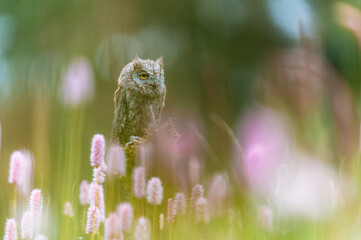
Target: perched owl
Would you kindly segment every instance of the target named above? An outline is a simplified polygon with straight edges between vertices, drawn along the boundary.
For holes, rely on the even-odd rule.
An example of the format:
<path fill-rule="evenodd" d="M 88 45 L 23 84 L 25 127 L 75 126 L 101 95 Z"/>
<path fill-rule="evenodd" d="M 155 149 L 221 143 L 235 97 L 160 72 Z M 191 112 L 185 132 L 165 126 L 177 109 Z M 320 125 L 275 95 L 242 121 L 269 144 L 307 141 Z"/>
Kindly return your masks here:
<path fill-rule="evenodd" d="M 124 145 L 143 137 L 148 129 L 151 129 L 159 123 L 162 110 L 164 106 L 166 93 L 166 87 L 164 83 L 164 78 L 163 61 L 162 57 L 155 61 L 151 60 L 144 60 L 136 57 L 133 61 L 126 65 L 123 69 L 118 80 L 118 87 L 115 93 L 114 100 L 115 104 L 114 117 L 112 127 L 112 141 Z"/>

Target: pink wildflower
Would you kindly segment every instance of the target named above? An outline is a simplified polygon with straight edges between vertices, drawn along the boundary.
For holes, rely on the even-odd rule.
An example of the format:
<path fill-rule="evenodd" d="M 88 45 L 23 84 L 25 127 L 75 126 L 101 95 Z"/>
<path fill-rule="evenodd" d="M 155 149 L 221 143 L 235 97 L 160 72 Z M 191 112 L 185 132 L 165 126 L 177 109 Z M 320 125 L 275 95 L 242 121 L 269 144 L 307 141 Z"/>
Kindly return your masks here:
<path fill-rule="evenodd" d="M 195 209 L 196 217 L 197 221 L 202 222 L 208 223 L 207 222 L 209 221 L 208 204 L 207 200 L 205 198 L 201 197 L 197 200 L 197 201 L 195 205 Z"/>
<path fill-rule="evenodd" d="M 114 144 L 113 144 L 109 147 L 107 155 L 108 175 L 118 175 L 122 176 L 125 175 L 126 169 L 126 157 L 125 153 L 123 149 L 120 145 Z"/>
<path fill-rule="evenodd" d="M 106 163 L 102 163 L 99 167 L 94 167 L 93 170 L 93 181 L 98 183 L 100 184 L 104 182 L 105 180 L 105 172 L 107 168 L 108 167 L 104 164 Z"/>
<path fill-rule="evenodd" d="M 90 202 L 89 183 L 85 180 L 84 179 L 81 183 L 80 188 L 79 198 L 81 206 L 82 205 L 88 205 Z"/>
<path fill-rule="evenodd" d="M 191 204 L 194 205 L 195 205 L 199 198 L 202 197 L 203 197 L 204 190 L 202 185 L 198 184 L 196 185 L 192 188 L 191 200 Z"/>
<path fill-rule="evenodd" d="M 64 207 L 64 215 L 71 217 L 71 218 L 74 217 L 74 213 L 73 211 L 72 204 L 69 202 L 65 202 Z"/>
<path fill-rule="evenodd" d="M 224 213 L 228 197 L 230 193 L 230 189 L 228 181 L 225 178 L 222 174 L 217 174 L 213 176 L 209 189 L 208 194 L 209 205 L 212 213 L 217 214 L 215 215 L 220 215 Z"/>
<path fill-rule="evenodd" d="M 169 223 L 173 223 L 174 221 L 174 216 L 173 209 L 174 211 L 173 206 L 173 202 L 172 198 L 169 198 L 168 201 L 167 216 L 167 222 Z"/>
<path fill-rule="evenodd" d="M 112 212 L 106 220 L 105 225 L 105 240 L 120 240 L 122 234 L 120 226 L 120 222 L 118 218 L 117 214 L 113 213 Z"/>
<path fill-rule="evenodd" d="M 17 228 L 15 219 L 11 218 L 12 219 L 7 219 L 5 229 L 5 233 L 4 240 L 17 240 Z"/>
<path fill-rule="evenodd" d="M 139 219 L 135 229 L 135 240 L 149 240 L 150 238 L 150 231 L 149 222 L 143 217 L 139 218 Z"/>
<path fill-rule="evenodd" d="M 90 204 L 91 206 L 95 206 L 99 209 L 99 213 L 101 218 L 101 221 L 104 222 L 105 220 L 105 212 L 104 195 L 104 191 L 102 185 L 100 185 L 94 182 L 93 181 L 90 185 Z"/>
<path fill-rule="evenodd" d="M 131 230 L 133 218 L 133 208 L 131 204 L 129 203 L 123 203 L 117 206 L 117 212 L 122 228 L 122 232 L 127 232 Z"/>
<path fill-rule="evenodd" d="M 134 169 L 132 177 L 133 187 L 133 192 L 135 197 L 137 198 L 141 198 L 145 196 L 145 168 L 143 167 L 138 167 Z"/>
<path fill-rule="evenodd" d="M 95 134 L 93 137 L 91 147 L 91 166 L 94 167 L 98 167 L 102 165 L 104 161 L 105 147 L 105 140 L 103 135 L 99 134 Z"/>
<path fill-rule="evenodd" d="M 62 85 L 61 90 L 59 95 L 64 104 L 72 107 L 76 107 L 81 104 L 86 102 L 92 98 L 94 90 L 94 79 L 93 70 L 91 64 L 87 58 L 83 57 L 77 57 L 72 60 L 63 76 Z"/>
<path fill-rule="evenodd" d="M 22 217 L 21 222 L 21 235 L 23 239 L 32 239 L 33 235 L 33 226 L 34 220 L 31 212 L 29 211 L 26 211 Z"/>
<path fill-rule="evenodd" d="M 98 231 L 101 220 L 101 217 L 99 209 L 95 206 L 90 206 L 88 210 L 87 216 L 86 233 L 87 234 L 91 233 L 96 234 Z"/>
<path fill-rule="evenodd" d="M 185 215 L 186 211 L 186 202 L 184 193 L 177 193 L 174 200 L 173 214 L 176 215 Z"/>
<path fill-rule="evenodd" d="M 14 184 L 20 185 L 22 183 L 21 178 L 21 164 L 22 166 L 24 156 L 23 155 L 21 151 L 16 151 L 14 152 L 13 152 L 10 158 L 10 162 L 9 177 L 8 182 Z"/>
<path fill-rule="evenodd" d="M 16 151 L 14 152 L 13 152 L 10 158 L 9 178 L 8 181 L 9 183 L 16 184 L 19 188 L 20 193 L 21 193 L 25 196 L 29 194 L 31 182 L 31 171 L 32 159 L 30 153 L 26 151 Z"/>
<path fill-rule="evenodd" d="M 32 166 L 33 158 L 30 152 L 24 150 L 20 152 L 23 154 L 23 160 L 21 166 L 21 179 L 20 191 L 24 196 L 27 196 L 29 193 L 32 187 Z"/>
<path fill-rule="evenodd" d="M 160 205 L 162 201 L 163 197 L 163 189 L 162 184 L 159 178 L 153 177 L 148 181 L 147 190 L 147 199 L 150 204 L 156 205 Z"/>
<path fill-rule="evenodd" d="M 37 220 L 41 217 L 41 213 L 43 204 L 43 199 L 42 194 L 40 189 L 34 189 L 31 193 L 29 203 L 29 208 L 35 220 Z"/>

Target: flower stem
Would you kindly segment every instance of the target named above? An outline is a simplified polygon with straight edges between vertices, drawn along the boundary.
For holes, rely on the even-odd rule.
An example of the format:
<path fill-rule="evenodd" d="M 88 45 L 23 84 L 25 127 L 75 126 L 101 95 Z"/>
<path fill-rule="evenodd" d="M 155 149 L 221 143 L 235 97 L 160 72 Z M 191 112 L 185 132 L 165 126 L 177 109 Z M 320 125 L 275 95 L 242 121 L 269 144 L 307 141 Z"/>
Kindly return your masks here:
<path fill-rule="evenodd" d="M 13 215 L 16 220 L 16 216 L 17 200 L 17 187 L 14 183 L 14 187 L 13 202 Z"/>

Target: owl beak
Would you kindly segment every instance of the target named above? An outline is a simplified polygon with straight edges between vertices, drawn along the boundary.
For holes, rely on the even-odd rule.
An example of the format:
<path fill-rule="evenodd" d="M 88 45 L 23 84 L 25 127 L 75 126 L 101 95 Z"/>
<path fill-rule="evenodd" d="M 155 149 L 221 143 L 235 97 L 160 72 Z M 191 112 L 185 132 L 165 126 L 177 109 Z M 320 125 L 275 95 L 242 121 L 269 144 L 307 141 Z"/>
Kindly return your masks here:
<path fill-rule="evenodd" d="M 155 81 L 153 81 L 149 83 L 150 86 L 154 88 L 156 88 L 157 84 L 156 85 Z"/>

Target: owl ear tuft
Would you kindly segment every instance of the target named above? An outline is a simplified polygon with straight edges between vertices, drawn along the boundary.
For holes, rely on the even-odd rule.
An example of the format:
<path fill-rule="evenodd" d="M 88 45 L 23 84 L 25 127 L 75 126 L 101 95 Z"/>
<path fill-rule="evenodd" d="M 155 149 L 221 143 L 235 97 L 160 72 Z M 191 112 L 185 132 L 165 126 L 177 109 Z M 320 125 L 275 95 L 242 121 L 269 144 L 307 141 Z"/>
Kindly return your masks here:
<path fill-rule="evenodd" d="M 138 67 L 140 64 L 140 58 L 137 56 L 136 55 L 132 62 L 134 67 Z"/>
<path fill-rule="evenodd" d="M 133 59 L 133 61 L 139 61 L 141 59 L 136 55 Z"/>
<path fill-rule="evenodd" d="M 163 63 L 163 56 L 159 57 L 156 61 L 159 65 L 163 68 L 164 64 Z"/>

